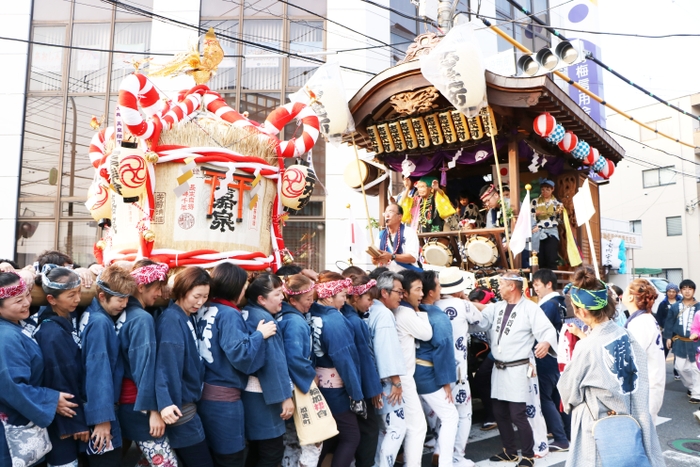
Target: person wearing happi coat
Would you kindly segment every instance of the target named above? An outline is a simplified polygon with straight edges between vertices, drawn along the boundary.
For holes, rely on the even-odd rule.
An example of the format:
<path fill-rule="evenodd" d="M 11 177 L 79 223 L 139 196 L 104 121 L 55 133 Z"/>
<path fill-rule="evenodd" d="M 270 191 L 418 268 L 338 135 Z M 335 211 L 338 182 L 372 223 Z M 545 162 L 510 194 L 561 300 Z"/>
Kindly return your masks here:
<path fill-rule="evenodd" d="M 389 269 L 396 272 L 405 269 L 410 269 L 421 270 L 418 262 L 419 252 L 419 241 L 415 229 L 402 223 L 402 217 L 405 211 L 400 205 L 392 203 L 387 206 L 384 212 L 385 228 L 380 231 L 376 241 L 379 246 L 380 255 L 372 258 L 372 261 L 375 266 L 385 266 Z"/>
<path fill-rule="evenodd" d="M 156 365 L 156 344 L 155 321 L 146 308 L 153 307 L 162 294 L 162 288 L 167 280 L 168 265 L 143 258 L 134 264 L 130 273 L 136 283 L 136 289 L 129 298 L 123 314 L 124 319 L 118 331 L 120 355 L 124 370 L 119 409 L 119 421 L 125 439 L 135 441 L 142 453 L 142 460 L 154 466 L 158 462 L 168 462 L 174 466 L 178 465 L 176 457 L 165 434 L 165 424 L 158 410 L 155 385 Z"/>
<path fill-rule="evenodd" d="M 246 467 L 275 467 L 282 462 L 284 455 L 284 447 L 283 436 L 286 430 L 284 422 L 294 415 L 294 404 L 292 398 L 292 385 L 288 369 L 282 333 L 278 332 L 265 340 L 265 361 L 260 369 L 249 375 L 246 387 L 242 394 L 245 418 L 245 431 L 248 442 L 248 454 L 245 463 Z M 275 317 L 281 310 L 284 297 L 283 290 L 283 283 L 279 277 L 268 273 L 264 273 L 255 278 L 248 287 L 245 293 L 247 303 L 243 310 L 243 314 L 248 330 L 252 333 L 261 322 L 275 322 Z"/>
<path fill-rule="evenodd" d="M 563 205 L 552 194 L 554 190 L 555 184 L 552 180 L 545 179 L 540 181 L 540 188 L 541 192 L 540 196 L 531 201 L 531 212 L 533 224 L 532 235 L 532 250 L 539 253 L 538 259 L 540 267 L 549 269 L 556 270 L 558 265 L 558 251 L 560 242 L 558 230 L 558 225 L 562 222 L 561 215 L 563 209 Z"/>
<path fill-rule="evenodd" d="M 634 336 L 612 321 L 615 309 L 606 286 L 596 277 L 592 267 L 583 267 L 575 272 L 569 293 L 575 314 L 591 331 L 587 334 L 581 333 L 581 339 L 576 343 L 571 361 L 566 365 L 557 385 L 565 412 L 571 413 L 571 438 L 570 451 L 565 467 L 577 467 L 602 466 L 592 431 L 597 420 L 607 417 L 609 410 L 621 415 L 631 415 L 640 426 L 643 446 L 652 467 L 666 466 L 657 433 L 649 409 L 649 384 L 646 355 Z M 621 438 L 620 443 L 629 442 Z"/>
<path fill-rule="evenodd" d="M 457 379 L 453 350 L 453 334 L 450 320 L 439 307 L 434 304 L 440 297 L 441 289 L 437 273 L 433 271 L 424 271 L 422 274 L 423 298 L 419 307 L 423 311 L 427 312 L 428 319 L 432 330 L 432 338 L 428 341 L 418 340 L 416 352 L 416 368 L 414 376 L 418 393 L 423 401 L 428 405 L 441 421 L 437 444 L 439 453 L 444 453 L 438 460 L 438 467 L 467 466 L 467 459 L 462 459 L 458 462 L 453 461 L 453 454 L 459 423 L 459 414 L 454 402 L 452 391 L 452 385 Z"/>
<path fill-rule="evenodd" d="M 205 434 L 202 421 L 197 411 L 197 403 L 201 398 L 205 368 L 199 354 L 196 317 L 198 310 L 207 302 L 210 290 L 211 278 L 204 269 L 189 265 L 175 276 L 169 306 L 157 317 L 155 325 L 157 347 L 156 360 L 156 399 L 161 416 L 166 425 L 166 434 L 172 447 L 185 467 L 213 467 L 213 461 L 205 439 Z"/>
<path fill-rule="evenodd" d="M 81 320 L 80 339 L 82 347 L 82 356 L 85 375 L 85 393 L 86 397 L 85 412 L 87 424 L 93 428 L 87 451 L 90 466 L 119 466 L 121 461 L 122 435 L 116 408 L 119 401 L 124 373 L 123 362 L 119 355 L 119 343 L 117 333 L 117 327 L 123 324 L 123 312 L 126 307 L 129 295 L 133 293 L 136 287 L 135 281 L 128 272 L 115 265 L 104 268 L 96 282 L 96 294 Z"/>
<path fill-rule="evenodd" d="M 413 183 L 409 177 L 404 178 L 404 192 L 402 193 L 400 203 L 404 211 L 402 222 L 408 225 L 419 233 L 432 232 L 442 232 L 445 221 L 439 215 L 435 198 L 436 193 L 443 193 L 439 185 L 436 177 L 428 176 L 423 176 L 415 183 L 416 193 L 412 196 L 411 191 L 413 187 Z"/>
<path fill-rule="evenodd" d="M 503 214 L 502 211 L 504 205 L 506 210 L 506 217 L 509 218 L 507 212 L 510 207 L 510 202 L 509 198 L 502 199 L 496 188 L 493 184 L 488 184 L 481 188 L 479 196 L 487 210 L 485 216 L 485 225 L 487 229 L 499 228 L 504 226 Z"/>
<path fill-rule="evenodd" d="M 0 389 L 0 421 L 4 424 L 19 426 L 35 425 L 42 428 L 48 427 L 57 415 L 67 418 L 76 416 L 76 409 L 80 406 L 75 401 L 80 395 L 60 391 L 43 386 L 44 372 L 44 362 L 40 346 L 22 331 L 21 321 L 29 318 L 31 298 L 26 282 L 16 272 L 0 272 Z M 0 467 L 11 467 L 13 463 L 4 428 L 0 430 Z M 35 449 L 36 446 L 15 445 L 13 450 Z"/>
<path fill-rule="evenodd" d="M 407 270 L 402 273 L 403 278 L 401 282 L 403 290 L 403 298 L 397 308 L 393 310 L 396 321 L 397 332 L 407 370 L 406 374 L 401 377 L 403 389 L 404 407 L 407 428 L 404 440 L 404 458 L 407 467 L 419 467 L 421 464 L 423 444 L 425 440 L 427 429 L 427 425 L 414 378 L 416 367 L 416 340 L 430 340 L 434 336 L 426 313 L 419 310 L 420 302 L 423 298 L 421 274 L 415 271 Z"/>
<path fill-rule="evenodd" d="M 374 465 L 378 467 L 393 467 L 406 433 L 406 425 L 402 394 L 401 376 L 408 374 L 396 328 L 396 320 L 391 310 L 398 308 L 403 292 L 401 282 L 402 276 L 387 270 L 376 278 L 379 297 L 373 300 L 367 316 L 363 318 L 366 322 L 370 331 L 371 341 L 371 350 L 382 385 L 382 394 L 381 407 L 377 409 L 381 423 Z"/>
<path fill-rule="evenodd" d="M 354 334 L 347 321 L 339 310 L 345 303 L 347 290 L 352 284 L 351 279 L 347 279 L 338 273 L 324 271 L 319 274 L 319 280 L 315 288 L 317 300 L 311 307 L 310 311 L 313 334 L 313 351 L 315 355 L 316 372 L 320 389 L 336 422 L 339 435 L 324 442 L 319 465 L 328 453 L 333 452 L 332 467 L 348 467 L 354 460 L 356 451 L 360 441 L 358 415 L 366 418 L 367 409 L 362 391 L 359 356 L 354 341 Z"/>
<path fill-rule="evenodd" d="M 672 349 L 675 359 L 674 366 L 684 387 L 690 392 L 689 402 L 693 404 L 700 404 L 700 370 L 697 366 L 696 356 L 697 342 L 691 339 L 693 319 L 700 307 L 694 296 L 696 285 L 691 279 L 684 279 L 679 285 L 682 299 L 670 306 L 663 331 L 663 335 L 667 348 Z"/>
<path fill-rule="evenodd" d="M 254 332 L 249 331 L 238 305 L 242 298 L 247 285 L 247 273 L 239 266 L 229 263 L 223 263 L 216 266 L 211 273 L 212 284 L 209 303 L 198 310 L 197 319 L 199 353 L 205 366 L 202 396 L 198 403 L 198 408 L 215 467 L 242 467 L 244 463 L 245 442 L 244 409 L 240 394 L 246 386 L 249 374 L 259 370 L 265 362 L 265 340 L 276 333 L 275 322 L 259 322 Z"/>
<path fill-rule="evenodd" d="M 523 295 L 523 279 L 517 273 L 504 273 L 499 280 L 499 291 L 504 300 L 484 307 L 479 323 L 469 327 L 473 331 L 486 331 L 491 345 L 491 351 L 494 358 L 494 369 L 492 373 L 492 399 L 493 409 L 503 445 L 503 451 L 491 457 L 490 461 L 501 462 L 518 462 L 517 466 L 534 466 L 534 439 L 533 430 L 528 419 L 528 413 L 536 409 L 527 405 L 530 388 L 529 380 L 535 369 L 529 360 L 534 349 L 535 358 L 542 358 L 549 353 L 556 355 L 555 349 L 557 345 L 556 331 L 544 312 L 535 304 Z M 517 426 L 523 457 L 518 456 L 513 424 Z"/>
<path fill-rule="evenodd" d="M 277 321 L 284 340 L 285 353 L 289 374 L 293 384 L 304 394 L 308 394 L 311 388 L 312 382 L 316 379 L 315 360 L 312 350 L 312 329 L 310 325 L 311 317 L 309 311 L 314 301 L 314 295 L 315 283 L 308 277 L 300 273 L 284 277 L 283 289 L 286 301 L 282 303 L 282 309 L 276 316 Z M 314 443 L 300 446 L 295 425 L 291 419 L 286 424 L 286 431 L 284 435 L 284 458 L 282 462 L 283 467 L 312 467 L 317 465 L 321 453 L 322 443 Z"/>
<path fill-rule="evenodd" d="M 459 421 L 452 458 L 455 465 L 463 464 L 465 459 L 465 453 L 472 423 L 472 396 L 468 378 L 468 351 L 467 344 L 469 336 L 469 325 L 479 323 L 482 314 L 475 304 L 465 299 L 465 291 L 469 284 L 464 272 L 455 266 L 441 270 L 439 277 L 441 289 L 441 298 L 434 303 L 449 319 L 452 329 L 452 339 L 453 359 L 456 369 L 456 380 L 451 386 L 454 403 L 459 415 Z M 466 459 L 466 466 L 473 464 L 471 460 Z M 440 453 L 441 457 L 446 453 Z"/>
<path fill-rule="evenodd" d="M 358 422 L 361 436 L 360 443 L 355 453 L 355 461 L 356 467 L 373 467 L 378 443 L 379 431 L 379 421 L 376 409 L 382 408 L 382 385 L 371 350 L 371 337 L 369 329 L 362 316 L 367 315 L 374 298 L 377 294 L 376 281 L 365 275 L 351 275 L 352 285 L 348 291 L 347 303 L 341 307 L 341 311 L 348 322 L 354 334 L 354 341 L 359 355 L 362 390 L 368 410 L 366 418 L 358 417 Z"/>
<path fill-rule="evenodd" d="M 46 295 L 49 305 L 41 308 L 37 314 L 38 326 L 34 333 L 34 338 L 41 349 L 44 359 L 44 371 L 43 386 L 78 396 L 73 399 L 78 406 L 74 408 L 75 415 L 71 417 L 57 415 L 48 429 L 52 449 L 45 458 L 50 466 L 71 466 L 77 467 L 79 454 L 85 451 L 90 432 L 85 418 L 84 407 L 84 373 L 79 342 L 71 315 L 80 302 L 81 281 L 79 276 L 71 269 L 60 267 L 46 269 L 41 276 L 42 288 Z"/>

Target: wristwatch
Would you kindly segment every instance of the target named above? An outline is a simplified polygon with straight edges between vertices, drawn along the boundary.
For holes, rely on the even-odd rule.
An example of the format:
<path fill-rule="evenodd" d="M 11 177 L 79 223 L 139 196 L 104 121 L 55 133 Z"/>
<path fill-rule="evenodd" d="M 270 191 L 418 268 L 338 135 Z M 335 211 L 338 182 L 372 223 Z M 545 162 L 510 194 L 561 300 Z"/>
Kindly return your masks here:
<path fill-rule="evenodd" d="M 395 383 L 391 382 L 392 386 L 399 388 L 403 387 L 401 382 Z"/>
<path fill-rule="evenodd" d="M 396 255 L 394 252 L 391 256 L 391 260 L 394 261 L 396 260 Z"/>

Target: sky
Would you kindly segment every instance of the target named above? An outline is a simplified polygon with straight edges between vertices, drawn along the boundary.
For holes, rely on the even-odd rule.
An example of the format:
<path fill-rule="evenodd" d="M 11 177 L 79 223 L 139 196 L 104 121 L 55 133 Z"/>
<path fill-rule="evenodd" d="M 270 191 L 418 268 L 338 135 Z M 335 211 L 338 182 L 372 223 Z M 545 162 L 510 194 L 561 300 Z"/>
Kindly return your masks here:
<path fill-rule="evenodd" d="M 700 13 L 700 0 L 599 0 L 599 31 L 604 32 L 653 35 L 676 34 L 698 34 L 698 37 L 660 38 L 655 39 L 601 35 L 598 40 L 601 50 L 600 60 L 634 82 L 666 100 L 700 92 Z M 648 97 L 606 71 L 604 75 L 605 99 L 617 107 L 626 111 L 656 102 Z"/>

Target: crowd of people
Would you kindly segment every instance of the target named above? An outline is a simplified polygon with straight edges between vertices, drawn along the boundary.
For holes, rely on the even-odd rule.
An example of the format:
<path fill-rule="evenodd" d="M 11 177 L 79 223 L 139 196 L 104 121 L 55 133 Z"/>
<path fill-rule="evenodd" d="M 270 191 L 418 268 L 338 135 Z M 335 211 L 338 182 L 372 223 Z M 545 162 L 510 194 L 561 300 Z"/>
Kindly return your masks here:
<path fill-rule="evenodd" d="M 168 285 L 168 266 L 151 260 L 87 269 L 75 268 L 70 258 L 55 251 L 43 254 L 31 272 L 0 264 L 0 413 L 5 430 L 0 430 L 0 467 L 45 462 L 50 466 L 120 466 L 125 448 L 137 444 L 143 466 L 314 467 L 332 454 L 331 467 L 392 467 L 400 457 L 407 467 L 421 467 L 425 444 L 434 446 L 434 464 L 440 467 L 468 467 L 467 443 L 472 423 L 472 388 L 485 409 L 484 431 L 498 427 L 503 448 L 489 459 L 533 467 L 537 451 L 531 404 L 532 380 L 537 383 L 542 416 L 551 435 L 548 451 L 569 451 L 567 466 L 632 465 L 621 461 L 610 465 L 605 444 L 592 435 L 595 423 L 612 415 L 631 415 L 638 425 L 641 455 L 654 467 L 664 465 L 654 423 L 662 403 L 665 380 L 665 349 L 673 348 L 679 377 L 687 388 L 691 403 L 700 403 L 700 374 L 695 359 L 700 318 L 695 316 L 695 284 L 688 280 L 670 288 L 657 316 L 650 313 L 657 294 L 650 281 L 635 278 L 624 291 L 611 289 L 587 267 L 578 269 L 563 294 L 557 291 L 557 276 L 549 269 L 539 269 L 531 280 L 538 303 L 526 296 L 523 277 L 513 272 L 500 275 L 497 290 L 469 289 L 468 275 L 454 267 L 433 271 L 412 267 L 415 259 L 393 250 L 384 253 L 406 268 L 377 267 L 369 273 L 353 265 L 341 273 L 285 266 L 275 273 L 250 273 L 228 262 L 207 271 L 193 266 L 180 269 Z M 324 416 L 335 428 L 319 435 L 322 442 L 306 442 Z M 80 307 L 82 287 L 94 280 L 96 294 L 87 308 Z M 42 287 L 47 304 L 38 308 L 31 305 L 31 287 Z M 402 219 L 399 205 L 390 205 L 385 217 Z M 384 237 L 384 244 L 402 246 L 402 239 Z"/>

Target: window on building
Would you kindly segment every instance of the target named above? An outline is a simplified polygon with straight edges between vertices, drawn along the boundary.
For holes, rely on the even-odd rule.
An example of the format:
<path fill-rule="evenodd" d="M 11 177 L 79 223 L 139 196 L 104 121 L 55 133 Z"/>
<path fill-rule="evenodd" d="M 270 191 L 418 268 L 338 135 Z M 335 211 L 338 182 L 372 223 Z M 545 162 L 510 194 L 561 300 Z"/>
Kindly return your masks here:
<path fill-rule="evenodd" d="M 674 131 L 672 117 L 661 119 L 649 122 L 646 122 L 647 125 L 655 130 L 655 132 L 641 126 L 640 127 L 640 142 L 649 141 L 660 137 L 658 131 L 667 135 L 673 136 Z"/>
<path fill-rule="evenodd" d="M 675 216 L 673 217 L 666 217 L 666 226 L 667 236 L 682 236 L 682 216 Z"/>
<path fill-rule="evenodd" d="M 662 269 L 666 279 L 669 283 L 678 284 L 683 280 L 683 270 L 679 268 L 674 268 L 670 269 Z"/>
<path fill-rule="evenodd" d="M 642 171 L 643 179 L 643 187 L 646 188 L 675 184 L 675 180 L 676 174 L 674 165 L 666 167 L 646 170 Z"/>
<path fill-rule="evenodd" d="M 630 222 L 630 232 L 638 234 L 642 234 L 642 221 L 640 220 L 633 220 L 631 221 Z"/>

